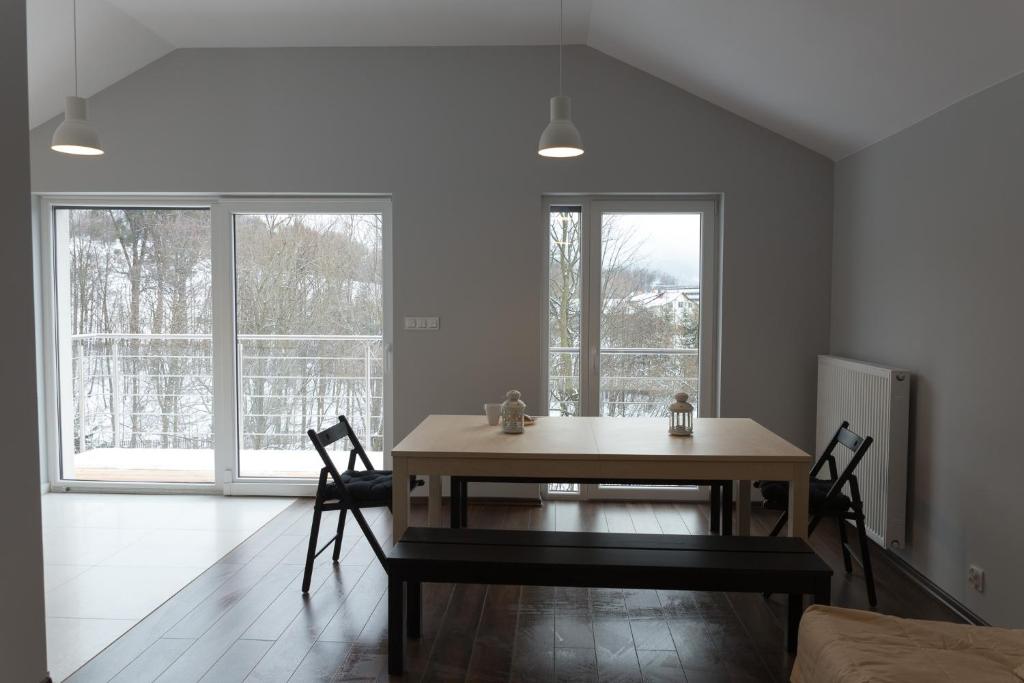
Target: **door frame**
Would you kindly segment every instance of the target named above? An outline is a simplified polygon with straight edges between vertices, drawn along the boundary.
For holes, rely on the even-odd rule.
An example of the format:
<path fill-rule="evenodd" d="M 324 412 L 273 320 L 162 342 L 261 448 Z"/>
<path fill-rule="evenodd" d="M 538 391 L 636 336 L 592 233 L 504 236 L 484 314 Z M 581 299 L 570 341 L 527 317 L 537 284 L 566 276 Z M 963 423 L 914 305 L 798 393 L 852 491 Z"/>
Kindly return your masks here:
<path fill-rule="evenodd" d="M 233 214 L 242 212 L 287 213 L 381 213 L 383 222 L 382 267 L 383 286 L 384 412 L 383 440 L 385 464 L 389 461 L 393 441 L 395 368 L 394 359 L 393 283 L 394 241 L 391 196 L 354 197 L 237 195 L 200 194 L 186 195 L 124 194 L 39 194 L 37 229 L 39 248 L 37 286 L 40 291 L 42 359 L 40 407 L 45 426 L 42 445 L 46 452 L 47 490 L 57 492 L 170 493 L 298 496 L 315 494 L 316 478 L 266 479 L 238 477 L 238 428 L 237 357 L 235 353 L 235 266 Z M 59 330 L 62 297 L 69 295 L 65 264 L 60 249 L 63 240 L 54 221 L 54 209 L 71 207 L 178 208 L 210 209 L 211 213 L 212 331 L 213 376 L 214 483 L 123 482 L 64 479 L 61 472 L 62 449 L 73 448 L 73 408 L 66 416 L 61 410 L 61 367 L 68 367 Z"/>
<path fill-rule="evenodd" d="M 601 216 L 606 213 L 697 213 L 701 215 L 701 252 L 700 275 L 701 296 L 699 364 L 701 395 L 698 414 L 703 417 L 716 417 L 719 413 L 719 351 L 721 252 L 721 197 L 713 195 L 588 195 L 546 194 L 542 203 L 543 253 L 541 310 L 544 323 L 541 327 L 542 376 L 541 381 L 545 410 L 549 399 L 548 284 L 549 280 L 550 212 L 554 206 L 579 206 L 581 211 L 581 260 L 580 403 L 582 415 L 599 415 L 601 270 Z M 541 497 L 557 499 L 600 500 L 707 500 L 709 487 L 670 488 L 666 487 L 609 489 L 593 484 L 583 484 L 578 494 L 549 492 L 542 486 Z"/>

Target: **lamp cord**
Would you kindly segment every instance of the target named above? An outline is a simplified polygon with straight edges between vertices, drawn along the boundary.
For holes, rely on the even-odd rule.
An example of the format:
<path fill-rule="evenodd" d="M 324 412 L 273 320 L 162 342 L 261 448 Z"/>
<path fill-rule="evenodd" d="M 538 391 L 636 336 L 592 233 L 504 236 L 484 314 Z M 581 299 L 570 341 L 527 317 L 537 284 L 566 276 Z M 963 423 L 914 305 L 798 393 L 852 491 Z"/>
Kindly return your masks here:
<path fill-rule="evenodd" d="M 78 71 L 77 64 L 77 0 L 73 0 L 73 43 L 74 55 L 73 59 L 74 67 L 74 84 L 75 96 L 79 97 Z"/>
<path fill-rule="evenodd" d="M 559 48 L 559 95 L 563 96 L 563 54 L 564 32 L 564 0 L 560 0 L 560 25 Z"/>

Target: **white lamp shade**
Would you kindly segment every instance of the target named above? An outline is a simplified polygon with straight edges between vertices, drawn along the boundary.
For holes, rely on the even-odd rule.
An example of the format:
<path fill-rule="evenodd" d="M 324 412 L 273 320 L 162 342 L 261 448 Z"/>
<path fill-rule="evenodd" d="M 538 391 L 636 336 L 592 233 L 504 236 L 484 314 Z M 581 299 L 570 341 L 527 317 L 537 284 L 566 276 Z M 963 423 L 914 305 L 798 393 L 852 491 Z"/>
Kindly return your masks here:
<path fill-rule="evenodd" d="M 540 136 L 538 152 L 541 156 L 550 157 L 573 157 L 582 155 L 584 151 L 580 134 L 571 119 L 571 99 L 567 96 L 560 95 L 550 98 L 550 122 Z"/>
<path fill-rule="evenodd" d="M 69 95 L 66 99 L 66 109 L 65 120 L 59 125 L 54 134 L 51 143 L 51 149 L 62 153 L 76 155 L 100 155 L 104 154 L 96 131 L 91 127 L 86 119 L 86 101 L 82 98 Z"/>

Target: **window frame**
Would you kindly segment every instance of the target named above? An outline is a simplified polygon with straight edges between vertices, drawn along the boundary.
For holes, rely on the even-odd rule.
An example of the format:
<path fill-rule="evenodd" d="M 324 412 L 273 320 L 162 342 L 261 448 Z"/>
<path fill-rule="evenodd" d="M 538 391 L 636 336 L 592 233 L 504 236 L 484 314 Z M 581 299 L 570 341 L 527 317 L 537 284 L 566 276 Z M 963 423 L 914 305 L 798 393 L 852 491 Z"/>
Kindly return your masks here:
<path fill-rule="evenodd" d="M 395 366 L 394 360 L 393 287 L 394 237 L 392 199 L 388 196 L 355 197 L 236 195 L 198 194 L 139 195 L 125 194 L 38 194 L 37 234 L 39 247 L 37 288 L 40 293 L 40 321 L 42 366 L 39 402 L 44 423 L 43 436 L 48 480 L 43 489 L 57 492 L 186 493 L 196 494 L 305 496 L 315 493 L 316 478 L 274 479 L 238 477 L 238 422 L 240 418 L 235 347 L 235 288 L 234 213 L 273 213 L 381 213 L 383 218 L 383 275 L 384 421 L 383 440 L 385 467 L 389 464 L 393 441 Z M 214 482 L 199 483 L 129 482 L 64 479 L 61 472 L 61 455 L 68 443 L 67 420 L 61 410 L 61 367 L 66 367 L 66 358 L 62 364 L 60 342 L 59 292 L 68 288 L 62 271 L 58 249 L 61 241 L 54 218 L 56 208 L 184 208 L 207 209 L 211 212 L 212 325 L 214 465 Z"/>
<path fill-rule="evenodd" d="M 703 417 L 719 416 L 720 340 L 721 214 L 721 197 L 717 195 L 592 195 L 548 194 L 542 200 L 542 279 L 540 351 L 541 355 L 541 385 L 545 415 L 550 401 L 549 369 L 550 347 L 548 316 L 550 228 L 550 212 L 556 206 L 580 207 L 581 257 L 580 287 L 581 293 L 580 369 L 581 415 L 597 416 L 600 409 L 600 324 L 602 255 L 601 250 L 601 216 L 605 213 L 701 213 L 701 259 L 700 368 L 701 398 L 698 414 Z M 657 489 L 639 490 L 599 490 L 598 485 L 584 485 L 578 494 L 550 492 L 542 485 L 541 496 L 550 498 L 594 499 L 637 499 L 644 500 L 694 498 L 690 495 L 681 496 L 678 490 Z M 707 496 L 702 487 L 700 497 Z"/>

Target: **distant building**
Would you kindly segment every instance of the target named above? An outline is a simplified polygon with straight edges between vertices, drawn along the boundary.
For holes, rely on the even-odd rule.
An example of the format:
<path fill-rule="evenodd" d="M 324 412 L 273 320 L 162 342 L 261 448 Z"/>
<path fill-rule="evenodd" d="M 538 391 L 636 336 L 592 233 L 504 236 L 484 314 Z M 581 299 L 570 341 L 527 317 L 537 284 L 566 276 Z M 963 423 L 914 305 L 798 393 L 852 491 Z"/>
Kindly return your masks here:
<path fill-rule="evenodd" d="M 699 309 L 700 299 L 700 287 L 693 285 L 667 285 L 655 284 L 650 291 L 640 293 L 630 297 L 630 302 L 645 308 L 653 308 L 670 307 L 677 312 L 677 318 L 682 318 L 685 313 L 694 312 Z"/>

